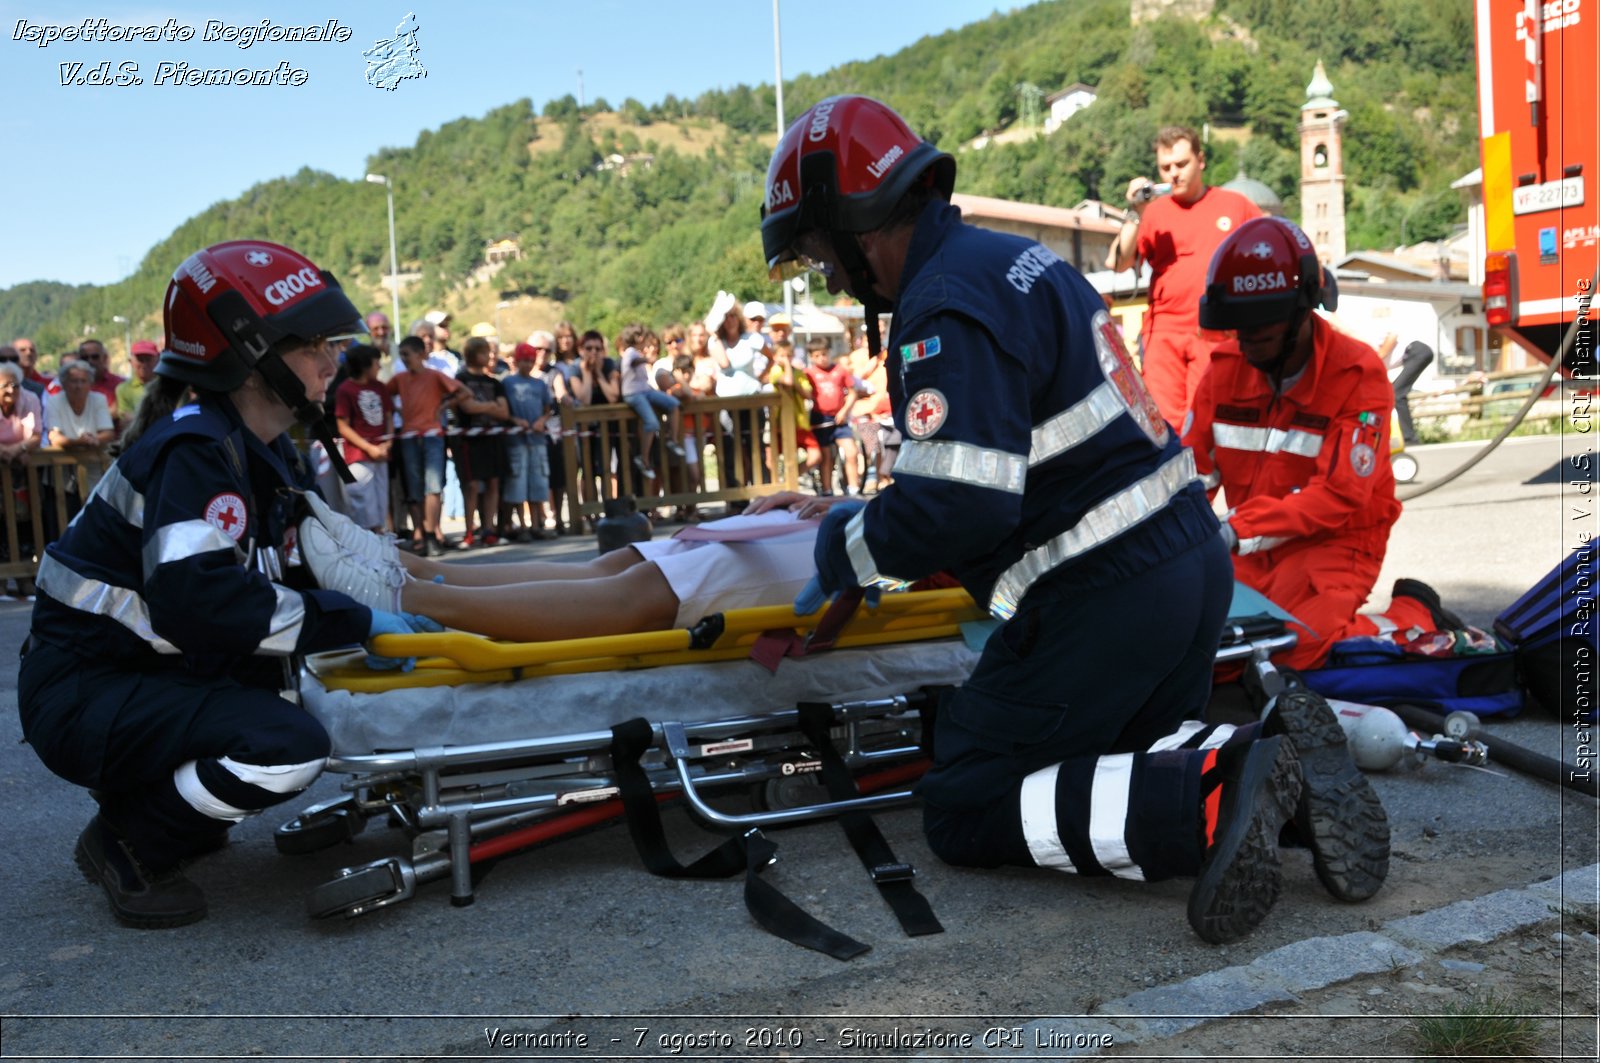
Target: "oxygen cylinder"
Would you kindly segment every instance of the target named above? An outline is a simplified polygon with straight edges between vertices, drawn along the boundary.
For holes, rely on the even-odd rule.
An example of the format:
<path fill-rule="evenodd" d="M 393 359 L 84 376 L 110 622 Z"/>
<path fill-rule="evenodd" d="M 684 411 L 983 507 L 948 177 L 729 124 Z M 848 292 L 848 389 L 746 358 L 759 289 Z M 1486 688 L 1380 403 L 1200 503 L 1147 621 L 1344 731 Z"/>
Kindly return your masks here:
<path fill-rule="evenodd" d="M 598 554 L 603 554 L 635 542 L 651 540 L 654 526 L 645 514 L 638 511 L 635 499 L 629 496 L 607 500 L 604 504 L 605 513 L 596 523 Z"/>

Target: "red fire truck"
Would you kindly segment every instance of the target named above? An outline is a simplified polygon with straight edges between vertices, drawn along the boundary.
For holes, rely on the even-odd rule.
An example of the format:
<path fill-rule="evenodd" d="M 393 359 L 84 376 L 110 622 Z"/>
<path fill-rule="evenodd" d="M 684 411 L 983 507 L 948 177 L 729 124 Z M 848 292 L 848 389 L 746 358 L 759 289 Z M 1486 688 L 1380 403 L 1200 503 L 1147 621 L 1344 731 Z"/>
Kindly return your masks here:
<path fill-rule="evenodd" d="M 1568 371 L 1590 376 L 1595 366 L 1594 279 L 1600 242 L 1600 116 L 1597 105 L 1600 71 L 1600 0 L 1475 0 L 1485 239 L 1484 308 L 1489 325 L 1503 336 L 1548 360 L 1558 351 L 1565 331 L 1576 318 L 1586 322 L 1564 364 Z"/>

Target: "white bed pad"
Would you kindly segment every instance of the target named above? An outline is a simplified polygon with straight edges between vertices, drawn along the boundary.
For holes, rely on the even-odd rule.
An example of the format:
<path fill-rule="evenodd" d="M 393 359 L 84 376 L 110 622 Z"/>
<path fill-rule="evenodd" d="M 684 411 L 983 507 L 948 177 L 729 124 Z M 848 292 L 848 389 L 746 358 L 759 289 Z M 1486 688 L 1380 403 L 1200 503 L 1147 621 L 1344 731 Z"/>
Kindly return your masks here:
<path fill-rule="evenodd" d="M 796 702 L 862 700 L 908 693 L 923 685 L 963 683 L 979 657 L 958 638 L 826 652 L 810 658 L 785 658 L 774 675 L 750 659 L 631 670 L 552 676 L 509 682 L 398 689 L 373 694 L 325 689 L 307 670 L 302 682 L 303 703 L 330 733 L 335 754 L 354 755 L 431 746 L 526 740 L 608 729 L 614 724 L 642 716 L 652 721 L 698 722 L 792 708 Z"/>

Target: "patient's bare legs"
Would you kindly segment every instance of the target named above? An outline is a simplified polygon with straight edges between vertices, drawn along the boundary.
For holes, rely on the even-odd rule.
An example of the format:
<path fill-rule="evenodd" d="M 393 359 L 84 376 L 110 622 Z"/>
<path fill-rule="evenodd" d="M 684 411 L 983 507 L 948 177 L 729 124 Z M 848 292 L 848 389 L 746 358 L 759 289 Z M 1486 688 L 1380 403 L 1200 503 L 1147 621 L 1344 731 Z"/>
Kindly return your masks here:
<path fill-rule="evenodd" d="M 479 564 L 448 564 L 404 552 L 399 553 L 399 558 L 409 574 L 416 580 L 432 582 L 436 576 L 443 576 L 445 585 L 462 587 L 490 587 L 533 582 L 587 580 L 614 575 L 644 563 L 643 557 L 631 546 L 611 551 L 587 562 L 577 563 L 532 561 Z"/>
<path fill-rule="evenodd" d="M 508 640 L 532 642 L 671 629 L 675 624 L 679 602 L 657 566 L 647 562 L 632 548 L 623 548 L 584 564 L 529 562 L 488 565 L 443 565 L 410 555 L 400 555 L 414 578 L 402 591 L 401 608 L 433 618 L 450 627 Z M 445 584 L 431 582 L 436 573 L 446 576 Z"/>

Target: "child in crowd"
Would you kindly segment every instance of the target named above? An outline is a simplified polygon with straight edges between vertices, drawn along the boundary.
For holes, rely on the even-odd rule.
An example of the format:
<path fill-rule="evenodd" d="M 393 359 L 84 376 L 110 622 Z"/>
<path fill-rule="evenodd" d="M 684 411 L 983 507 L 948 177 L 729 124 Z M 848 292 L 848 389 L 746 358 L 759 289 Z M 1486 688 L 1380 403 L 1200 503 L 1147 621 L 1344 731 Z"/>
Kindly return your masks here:
<path fill-rule="evenodd" d="M 843 463 L 847 495 L 860 494 L 860 478 L 855 441 L 849 426 L 849 413 L 857 396 L 857 384 L 849 369 L 834 362 L 830 341 L 823 337 L 813 337 L 807 343 L 807 364 L 804 371 L 814 387 L 810 423 L 821 453 L 821 495 L 832 495 L 834 487 L 834 446 L 838 447 L 839 460 Z"/>
<path fill-rule="evenodd" d="M 640 419 L 640 454 L 634 458 L 634 464 L 646 480 L 654 480 L 656 475 L 651 460 L 651 452 L 661 426 L 656 413 L 666 414 L 670 422 L 665 447 L 676 456 L 683 457 L 683 449 L 678 440 L 681 435 L 681 411 L 677 400 L 652 386 L 650 378 L 651 357 L 642 349 L 653 336 L 642 325 L 632 324 L 624 327 L 616 342 L 622 349 L 621 398 Z"/>
<path fill-rule="evenodd" d="M 426 341 L 413 335 L 400 340 L 399 351 L 406 372 L 396 374 L 391 382 L 399 404 L 401 419 L 400 447 L 403 457 L 406 499 L 411 512 L 414 531 L 412 547 L 414 553 L 439 557 L 445 546 L 439 532 L 446 465 L 446 449 L 441 420 L 444 411 L 465 395 L 465 389 L 457 380 L 425 364 L 429 353 Z"/>
<path fill-rule="evenodd" d="M 521 542 L 553 538 L 555 533 L 545 529 L 545 503 L 549 497 L 548 451 L 546 431 L 547 417 L 554 411 L 554 401 L 546 381 L 534 373 L 542 354 L 531 343 L 518 343 L 513 354 L 514 372 L 502 380 L 512 421 L 522 432 L 507 437 L 508 469 L 502 493 L 500 535 Z"/>
<path fill-rule="evenodd" d="M 458 403 L 464 415 L 466 431 L 478 430 L 479 434 L 466 434 L 456 437 L 454 449 L 458 477 L 462 486 L 467 529 L 461 544 L 462 548 L 499 545 L 499 537 L 496 532 L 501 483 L 507 468 L 505 435 L 486 431 L 504 427 L 510 420 L 504 385 L 489 372 L 495 352 L 487 337 L 475 336 L 468 340 L 463 353 L 463 366 L 456 378 L 470 393 Z"/>
<path fill-rule="evenodd" d="M 389 523 L 389 478 L 387 465 L 390 453 L 388 414 L 392 404 L 392 393 L 388 385 L 378 380 L 381 351 L 369 345 L 358 345 L 345 352 L 344 363 L 347 375 L 335 393 L 334 410 L 338 432 L 343 441 L 343 457 L 355 480 L 343 486 L 347 515 L 361 527 L 377 532 L 385 531 Z"/>
<path fill-rule="evenodd" d="M 766 383 L 789 397 L 795 417 L 799 472 L 802 477 L 814 474 L 823 460 L 817 435 L 810 429 L 814 388 L 807 370 L 793 364 L 794 344 L 787 340 L 781 340 L 774 345 Z"/>

